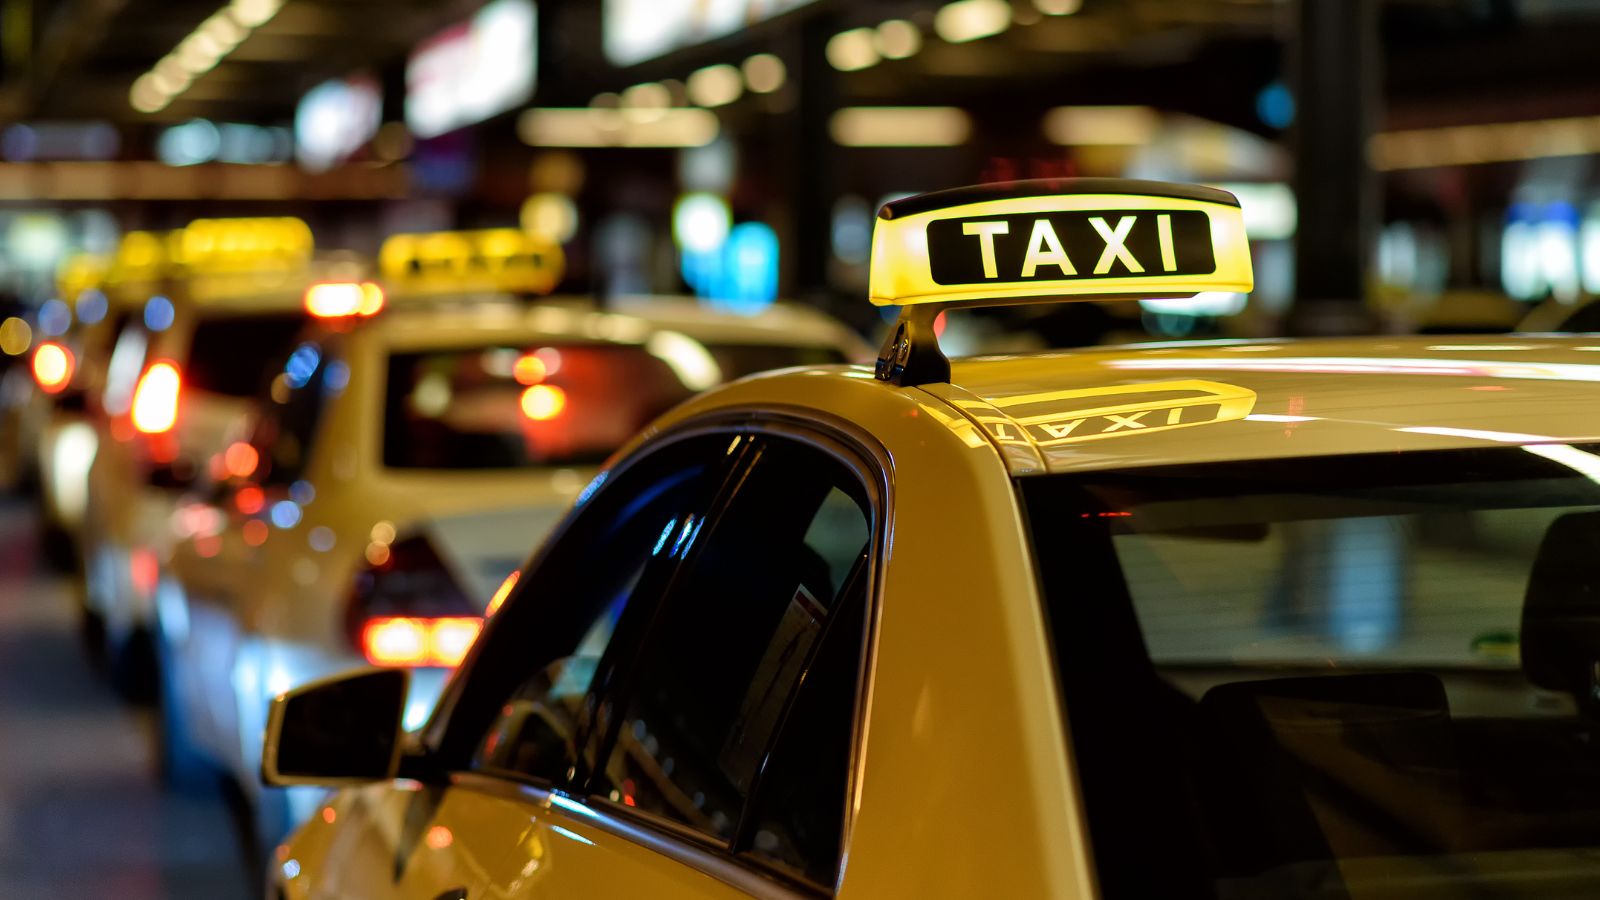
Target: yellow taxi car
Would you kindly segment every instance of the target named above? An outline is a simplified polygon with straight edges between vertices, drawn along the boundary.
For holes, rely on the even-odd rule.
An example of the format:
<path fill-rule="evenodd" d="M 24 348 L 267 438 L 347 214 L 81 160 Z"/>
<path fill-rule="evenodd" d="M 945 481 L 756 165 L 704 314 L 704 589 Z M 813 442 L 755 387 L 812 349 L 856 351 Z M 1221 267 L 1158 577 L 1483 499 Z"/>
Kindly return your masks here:
<path fill-rule="evenodd" d="M 312 259 L 312 235 L 304 222 L 290 218 L 201 219 L 170 233 L 132 232 L 125 235 L 105 287 L 108 294 L 132 308 L 114 339 L 94 408 L 95 452 L 88 473 L 80 540 L 84 573 L 85 628 L 93 645 L 103 645 L 115 684 L 132 695 L 146 695 L 153 688 L 149 636 L 157 573 L 172 544 L 169 517 L 183 490 L 193 483 L 240 419 L 251 414 L 254 398 L 269 362 L 280 359 L 309 318 L 303 308 L 304 290 L 316 278 L 344 270 L 348 261 Z"/>
<path fill-rule="evenodd" d="M 178 539 L 155 593 L 164 771 L 174 782 L 203 782 L 219 772 L 242 786 L 269 847 L 315 808 L 317 794 L 259 790 L 259 753 L 273 695 L 362 661 L 414 671 L 406 725 L 423 724 L 447 675 L 477 636 L 486 609 L 535 541 L 558 522 L 601 461 L 661 413 L 698 391 L 753 372 L 866 358 L 866 349 L 845 326 L 812 310 L 784 305 L 751 317 L 675 304 L 627 304 L 627 311 L 596 310 L 589 301 L 527 298 L 549 291 L 560 278 L 560 250 L 508 229 L 390 238 L 381 282 L 314 284 L 304 303 L 320 323 L 296 340 L 261 401 L 263 413 L 215 459 L 219 490 L 175 508 L 171 522 Z"/>
<path fill-rule="evenodd" d="M 1237 202 L 1223 191 L 1147 182 L 1064 180 L 996 185 L 910 198 L 885 206 L 875 227 L 872 300 L 906 307 L 876 370 L 826 366 L 745 380 L 699 397 L 660 419 L 588 485 L 488 624 L 420 734 L 402 734 L 407 674 L 392 668 L 327 679 L 275 699 L 262 764 L 267 782 L 341 787 L 276 854 L 268 896 L 288 898 L 799 897 L 1300 897 L 1583 896 L 1600 876 L 1600 767 L 1592 748 L 1600 638 L 1600 347 L 1590 338 L 1410 338 L 1173 344 L 946 361 L 930 333 L 937 312 L 954 304 L 1249 290 L 1250 262 Z"/>

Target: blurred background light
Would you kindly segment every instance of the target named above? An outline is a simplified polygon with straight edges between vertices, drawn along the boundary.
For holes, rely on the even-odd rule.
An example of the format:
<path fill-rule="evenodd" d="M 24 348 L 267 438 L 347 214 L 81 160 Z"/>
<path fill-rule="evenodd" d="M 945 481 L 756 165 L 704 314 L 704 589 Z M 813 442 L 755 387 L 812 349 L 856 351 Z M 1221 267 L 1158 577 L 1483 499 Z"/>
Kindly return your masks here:
<path fill-rule="evenodd" d="M 705 145 L 717 137 L 719 126 L 716 116 L 706 110 L 693 108 L 674 108 L 661 111 L 661 115 L 651 121 L 623 121 L 615 111 L 589 108 L 535 108 L 524 111 L 518 120 L 518 135 L 525 143 L 538 147 L 688 147 Z"/>
<path fill-rule="evenodd" d="M 841 71 L 856 71 L 868 68 L 878 63 L 880 58 L 876 45 L 876 33 L 871 29 L 862 27 L 853 29 L 834 35 L 826 45 L 825 54 L 830 65 Z"/>
<path fill-rule="evenodd" d="M 147 329 L 154 332 L 163 331 L 171 326 L 175 318 L 175 309 L 171 300 L 163 295 L 156 295 L 148 298 L 143 311 L 143 320 Z"/>
<path fill-rule="evenodd" d="M 960 43 L 989 37 L 1004 31 L 1012 22 L 1012 6 L 1005 0 L 956 0 L 938 9 L 934 22 L 935 32 L 943 39 L 952 43 Z"/>
<path fill-rule="evenodd" d="M 860 147 L 900 147 L 953 146 L 965 143 L 971 132 L 970 119 L 963 110 L 953 107 L 846 107 L 835 112 L 830 122 L 830 132 L 835 142 L 843 146 Z"/>
<path fill-rule="evenodd" d="M 753 92 L 762 94 L 775 92 L 784 85 L 787 73 L 785 65 L 779 57 L 770 53 L 759 53 L 746 58 L 741 67 L 746 86 Z"/>
<path fill-rule="evenodd" d="M 417 137 L 434 137 L 503 112 L 530 100 L 535 88 L 537 65 L 537 13 L 533 0 L 493 0 L 481 8 L 465 25 L 443 30 L 417 47 L 406 64 L 405 120 Z"/>
<path fill-rule="evenodd" d="M 727 203 L 722 197 L 706 192 L 693 192 L 681 196 L 674 205 L 672 219 L 674 237 L 680 247 L 689 253 L 708 253 L 719 249 L 727 239 L 731 228 L 731 213 Z"/>
<path fill-rule="evenodd" d="M 1255 107 L 1258 118 L 1269 127 L 1281 130 L 1288 128 L 1294 122 L 1295 112 L 1295 104 L 1293 96 L 1286 84 L 1280 80 L 1275 80 L 1262 88 L 1257 94 Z"/>
<path fill-rule="evenodd" d="M 1105 106 L 1066 106 L 1053 108 L 1046 113 L 1043 123 L 1044 135 L 1054 143 L 1066 146 L 1125 145 L 1139 145 L 1149 143 L 1155 135 L 1161 120 L 1156 111 L 1147 106 L 1109 105 Z"/>
<path fill-rule="evenodd" d="M 366 74 L 323 82 L 306 93 L 296 106 L 294 130 L 296 156 L 302 167 L 312 171 L 322 171 L 344 162 L 372 140 L 378 133 L 382 118 L 382 94 L 376 79 Z"/>
<path fill-rule="evenodd" d="M 530 234 L 545 238 L 556 243 L 564 244 L 570 241 L 576 233 L 579 222 L 579 212 L 571 198 L 565 194 L 553 192 L 542 192 L 530 196 L 522 205 L 519 216 L 522 229 Z"/>
<path fill-rule="evenodd" d="M 0 352 L 10 356 L 19 356 L 27 352 L 32 343 L 32 329 L 24 319 L 13 315 L 0 322 Z"/>
<path fill-rule="evenodd" d="M 920 30 L 912 23 L 903 19 L 891 19 L 880 24 L 876 29 L 875 44 L 877 51 L 883 58 L 895 60 L 908 58 L 916 54 L 921 48 L 922 38 Z"/>
<path fill-rule="evenodd" d="M 37 316 L 39 334 L 46 337 L 55 337 L 65 334 L 71 325 L 72 317 L 71 312 L 66 303 L 57 298 L 50 298 L 43 302 L 39 308 Z"/>
<path fill-rule="evenodd" d="M 1081 10 L 1083 0 L 1034 0 L 1034 5 L 1037 10 L 1045 15 L 1060 16 L 1075 14 Z"/>
<path fill-rule="evenodd" d="M 717 64 L 696 70 L 687 78 L 686 87 L 689 100 L 703 107 L 717 107 L 736 101 L 743 92 L 743 80 L 740 70 L 729 64 Z"/>

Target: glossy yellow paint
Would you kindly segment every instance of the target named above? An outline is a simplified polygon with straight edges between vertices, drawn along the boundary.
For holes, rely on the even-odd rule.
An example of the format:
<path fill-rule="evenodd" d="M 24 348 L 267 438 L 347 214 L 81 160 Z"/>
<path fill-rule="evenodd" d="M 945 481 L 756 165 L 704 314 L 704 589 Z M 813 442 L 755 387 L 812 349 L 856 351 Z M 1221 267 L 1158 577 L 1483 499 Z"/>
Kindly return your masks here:
<path fill-rule="evenodd" d="M 890 462 L 890 539 L 883 556 L 843 870 L 836 892 L 841 897 L 1093 897 L 1096 884 L 1029 546 L 1011 479 L 1018 475 L 1188 461 L 1600 439 L 1593 383 L 1600 380 L 1600 343 L 1591 338 L 1425 338 L 1114 347 L 1109 349 L 958 361 L 953 384 L 900 387 L 879 383 L 863 368 L 823 367 L 749 379 L 701 396 L 656 422 L 627 452 L 637 451 L 675 429 L 731 412 L 764 412 L 852 436 Z M 576 805 L 553 804 L 537 791 L 493 789 L 474 776 L 438 791 L 458 848 L 498 860 L 500 876 L 475 880 L 490 897 L 633 896 L 740 896 L 742 888 L 715 879 L 715 869 L 663 854 L 590 822 Z M 430 900 L 439 881 L 392 870 L 392 852 L 359 861 L 349 834 L 314 821 L 287 845 L 311 885 L 289 884 L 291 897 L 317 897 L 315 878 L 357 867 L 372 893 Z M 1033 419 L 1054 423 L 1058 413 L 1168 417 L 1175 408 L 1184 427 L 1121 428 L 1102 439 L 1055 445 L 1027 437 Z M 401 784 L 346 790 L 337 802 L 378 805 L 417 787 Z M 1201 406 L 1215 406 L 1201 422 L 1182 418 Z"/>

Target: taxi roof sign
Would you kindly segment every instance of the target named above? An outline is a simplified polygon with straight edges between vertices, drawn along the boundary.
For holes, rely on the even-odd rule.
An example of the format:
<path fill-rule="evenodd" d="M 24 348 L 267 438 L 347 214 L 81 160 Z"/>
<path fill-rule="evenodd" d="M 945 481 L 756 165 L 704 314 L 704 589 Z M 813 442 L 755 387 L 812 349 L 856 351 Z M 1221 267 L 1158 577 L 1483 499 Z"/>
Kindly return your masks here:
<path fill-rule="evenodd" d="M 1021 302 L 1190 296 L 1207 291 L 1246 292 L 1254 287 L 1249 249 L 1238 199 L 1225 191 L 1193 185 L 1105 178 L 1071 178 L 1011 182 L 938 191 L 892 202 L 881 208 L 872 241 L 870 299 L 876 305 L 997 305 Z"/>
<path fill-rule="evenodd" d="M 1225 191 L 1200 186 L 1105 178 L 1071 178 L 1010 182 L 953 189 L 910 197 L 884 205 L 873 233 L 869 294 L 873 304 L 905 306 L 877 361 L 876 378 L 903 386 L 949 381 L 951 365 L 938 346 L 934 320 L 941 308 L 1072 300 L 1144 299 L 1186 297 L 1202 292 L 1247 292 L 1254 287 L 1249 249 L 1239 200 Z"/>
<path fill-rule="evenodd" d="M 548 293 L 558 284 L 564 272 L 564 255 L 559 245 L 512 227 L 491 229 L 393 235 L 384 241 L 379 253 L 379 271 L 388 287 L 418 294 L 487 290 L 534 294 Z"/>

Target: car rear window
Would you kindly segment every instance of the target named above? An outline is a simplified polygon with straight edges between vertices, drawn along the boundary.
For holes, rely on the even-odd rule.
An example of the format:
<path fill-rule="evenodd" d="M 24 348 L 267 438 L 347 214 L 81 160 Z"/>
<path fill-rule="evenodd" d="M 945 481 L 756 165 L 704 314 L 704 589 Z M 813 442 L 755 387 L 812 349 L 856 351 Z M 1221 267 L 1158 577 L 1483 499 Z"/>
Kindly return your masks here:
<path fill-rule="evenodd" d="M 1067 721 L 1105 897 L 1560 897 L 1591 894 L 1600 870 L 1600 758 L 1594 744 L 1600 709 L 1600 445 L 1547 445 L 1179 466 L 1020 480 L 1054 640 Z"/>
<path fill-rule="evenodd" d="M 201 319 L 195 329 L 185 370 L 186 383 L 194 388 L 212 393 L 238 397 L 252 397 L 260 391 L 268 368 L 286 356 L 294 340 L 306 323 L 306 315 L 297 312 L 217 316 Z"/>
<path fill-rule="evenodd" d="M 767 369 L 840 361 L 843 357 L 831 347 L 702 343 L 673 331 L 668 339 L 641 345 L 577 343 L 455 348 L 391 354 L 388 367 L 383 458 L 385 467 L 408 469 L 483 469 L 599 463 L 657 416 L 699 391 L 724 381 Z"/>

